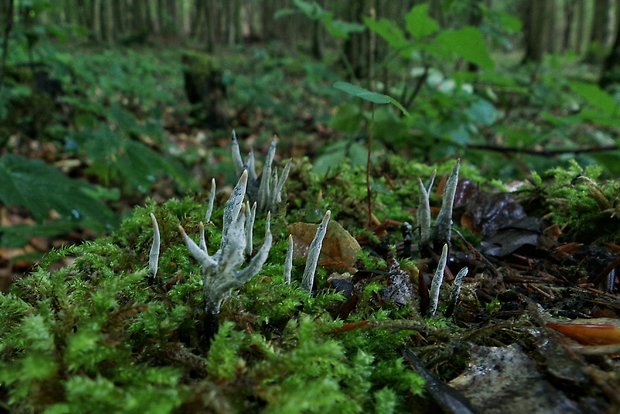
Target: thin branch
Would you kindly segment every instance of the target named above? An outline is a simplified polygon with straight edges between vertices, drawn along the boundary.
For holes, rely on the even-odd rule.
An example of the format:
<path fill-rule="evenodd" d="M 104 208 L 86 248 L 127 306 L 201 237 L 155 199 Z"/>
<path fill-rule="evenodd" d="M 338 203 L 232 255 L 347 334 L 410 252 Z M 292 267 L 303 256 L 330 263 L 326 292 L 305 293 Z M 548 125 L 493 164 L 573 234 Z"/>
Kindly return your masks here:
<path fill-rule="evenodd" d="M 421 90 L 422 87 L 428 77 L 429 66 L 425 64 L 423 74 L 419 77 L 415 87 L 408 99 L 403 106 L 407 109 L 409 109 L 415 100 L 415 99 Z"/>
<path fill-rule="evenodd" d="M 620 150 L 620 146 L 614 144 L 601 146 L 570 149 L 571 148 L 555 149 L 542 149 L 540 150 L 528 148 L 512 147 L 508 147 L 486 144 L 469 144 L 466 148 L 472 149 L 499 152 L 500 153 L 518 153 L 546 157 L 553 157 L 565 154 L 577 154 L 616 151 Z"/>

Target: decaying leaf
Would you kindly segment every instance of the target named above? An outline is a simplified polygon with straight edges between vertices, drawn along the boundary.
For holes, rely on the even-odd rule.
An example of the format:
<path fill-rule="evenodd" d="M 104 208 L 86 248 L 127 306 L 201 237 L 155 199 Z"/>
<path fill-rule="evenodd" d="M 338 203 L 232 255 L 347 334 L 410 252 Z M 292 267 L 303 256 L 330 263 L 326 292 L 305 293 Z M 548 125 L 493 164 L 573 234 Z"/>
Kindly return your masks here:
<path fill-rule="evenodd" d="M 596 319 L 578 319 L 564 323 L 546 323 L 547 327 L 559 332 L 572 339 L 584 345 L 603 345 L 620 344 L 620 321 L 615 319 L 602 318 Z"/>
<path fill-rule="evenodd" d="M 358 252 L 362 249 L 354 237 L 336 221 L 331 220 L 323 243 L 319 261 L 319 265 L 331 269 L 342 269 L 351 272 L 356 272 L 354 265 L 356 261 Z M 288 231 L 293 237 L 294 257 L 298 258 L 307 256 L 309 246 L 313 239 L 317 229 L 317 224 L 303 223 L 299 222 L 288 225 Z"/>
<path fill-rule="evenodd" d="M 526 217 L 525 210 L 514 198 L 511 194 L 503 193 L 495 193 L 484 191 L 478 188 L 476 184 L 468 180 L 463 180 L 458 184 L 455 200 L 455 208 L 461 207 L 465 209 L 460 221 L 461 225 L 471 231 L 486 237 L 492 236 L 500 229 L 508 226 Z"/>

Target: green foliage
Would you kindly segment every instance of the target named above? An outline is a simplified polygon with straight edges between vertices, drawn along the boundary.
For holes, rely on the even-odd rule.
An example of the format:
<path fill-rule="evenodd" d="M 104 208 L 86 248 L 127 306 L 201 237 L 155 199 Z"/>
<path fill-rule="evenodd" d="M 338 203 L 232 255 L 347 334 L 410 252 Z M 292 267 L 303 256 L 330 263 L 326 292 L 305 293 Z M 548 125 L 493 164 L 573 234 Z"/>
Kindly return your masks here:
<path fill-rule="evenodd" d="M 115 223 L 115 219 L 111 211 L 95 196 L 97 192 L 95 187 L 79 180 L 69 179 L 58 170 L 38 160 L 31 160 L 15 155 L 5 155 L 0 158 L 0 180 L 3 184 L 0 190 L 0 201 L 6 205 L 21 206 L 29 210 L 37 220 L 42 221 L 47 217 L 50 210 L 55 209 L 62 217 L 63 221 L 50 224 L 43 228 L 35 229 L 45 234 L 55 233 L 74 226 L 71 222 L 78 223 L 97 229 L 109 228 Z M 8 244 L 15 244 L 14 240 Z"/>
<path fill-rule="evenodd" d="M 358 135 L 365 131 L 390 150 L 405 151 L 411 156 L 432 160 L 443 159 L 460 154 L 464 159 L 482 160 L 479 165 L 488 174 L 501 178 L 519 176 L 530 170 L 545 170 L 571 159 L 570 149 L 601 147 L 601 152 L 585 152 L 575 156 L 581 164 L 602 164 L 606 174 L 613 176 L 620 172 L 620 154 L 609 149 L 617 145 L 617 99 L 593 84 L 574 57 L 549 56 L 535 66 L 522 65 L 517 67 L 492 58 L 486 42 L 509 50 L 511 37 L 520 29 L 520 23 L 511 12 L 511 7 L 488 9 L 481 5 L 482 21 L 478 27 L 467 26 L 468 5 L 453 2 L 443 10 L 455 17 L 454 24 L 440 29 L 438 22 L 429 15 L 427 3 L 416 5 L 404 16 L 404 22 L 364 17 L 364 24 L 386 43 L 377 49 L 387 48 L 382 61 L 378 61 L 374 73 L 382 71 L 381 81 L 371 79 L 366 88 L 344 82 L 336 82 L 333 87 L 361 100 L 380 106 L 370 108 L 352 101 L 339 105 L 329 125 L 343 134 L 346 144 L 325 146 L 316 164 L 321 174 L 347 159 L 355 165 L 361 164 L 348 149 L 357 144 Z M 565 156 L 551 157 L 541 150 L 542 156 L 528 155 L 526 150 L 532 148 L 567 151 Z M 521 169 L 505 161 L 504 146 L 527 166 Z M 476 147 L 499 147 L 497 152 L 480 152 Z M 390 107 L 400 105 L 397 112 Z"/>
<path fill-rule="evenodd" d="M 220 327 L 211 345 L 207 360 L 207 369 L 215 381 L 231 381 L 235 376 L 237 370 L 241 368 L 243 361 L 237 354 L 242 344 L 244 337 L 243 333 L 234 330 L 234 323 L 230 322 L 225 322 Z"/>
<path fill-rule="evenodd" d="M 527 194 L 534 195 L 551 213 L 552 220 L 564 228 L 564 232 L 572 237 L 571 240 L 606 240 L 617 242 L 620 236 L 617 231 L 618 225 L 618 212 L 620 208 L 620 184 L 617 180 L 603 181 L 598 179 L 602 172 L 602 168 L 595 166 L 582 167 L 575 161 L 571 161 L 568 168 L 555 168 L 544 175 L 551 182 L 544 182 L 541 176 L 534 174 L 532 178 L 533 183 L 532 188 L 527 190 Z"/>
<path fill-rule="evenodd" d="M 362 87 L 345 82 L 341 81 L 334 83 L 334 87 L 343 91 L 349 94 L 357 97 L 369 102 L 377 104 L 385 104 L 389 103 L 393 105 L 399 109 L 404 115 L 409 117 L 410 115 L 406 109 L 397 101 L 392 97 L 374 92 L 369 91 Z"/>
<path fill-rule="evenodd" d="M 294 0 L 293 2 L 297 9 L 280 9 L 274 17 L 279 18 L 295 14 L 299 12 L 312 21 L 320 22 L 329 34 L 336 39 L 347 39 L 351 33 L 358 33 L 364 31 L 364 26 L 357 23 L 347 22 L 339 19 L 335 19 L 333 12 L 324 9 L 315 1 Z"/>

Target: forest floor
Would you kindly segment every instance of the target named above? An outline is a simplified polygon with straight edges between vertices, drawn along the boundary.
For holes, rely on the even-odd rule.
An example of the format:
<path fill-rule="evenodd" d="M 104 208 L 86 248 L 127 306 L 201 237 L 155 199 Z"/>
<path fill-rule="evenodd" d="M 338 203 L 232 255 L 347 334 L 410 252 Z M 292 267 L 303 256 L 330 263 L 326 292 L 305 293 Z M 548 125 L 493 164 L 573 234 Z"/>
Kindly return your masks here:
<path fill-rule="evenodd" d="M 347 344 L 346 335 L 371 335 L 380 330 L 399 337 L 391 351 L 402 356 L 404 363 L 427 381 L 425 393 L 410 392 L 398 402 L 399 412 L 436 412 L 437 406 L 445 412 L 525 413 L 548 412 L 620 412 L 620 283 L 617 276 L 620 268 L 620 181 L 598 179 L 596 169 L 583 169 L 576 165 L 502 184 L 486 178 L 465 159 L 456 191 L 448 262 L 437 316 L 429 316 L 429 293 L 442 246 L 419 246 L 417 222 L 419 189 L 418 178 L 427 184 L 434 169 L 438 169 L 436 190 L 430 193 L 433 219 L 438 214 L 448 175 L 456 160 L 430 165 L 385 152 L 379 153 L 368 166 L 352 166 L 342 163 L 321 176 L 312 173 L 312 161 L 303 159 L 334 139 L 330 126 L 300 114 L 306 140 L 290 142 L 282 136 L 278 151 L 294 158 L 292 171 L 287 184 L 286 214 L 280 211 L 273 234 L 293 233 L 297 247 L 306 248 L 322 214 L 330 208 L 333 220 L 325 242 L 314 295 L 337 295 L 317 306 L 338 323 L 321 336 Z M 39 291 L 40 285 L 24 286 L 42 253 L 96 237 L 87 230 L 77 230 L 61 237 L 32 237 L 24 248 L 2 248 L 1 289 L 6 293 L 13 282 L 23 292 Z M 263 272 L 221 312 L 220 325 L 229 320 L 248 335 L 259 332 L 279 347 L 278 337 L 285 337 L 281 315 L 254 317 L 250 314 L 253 291 L 260 282 L 270 284 L 279 277 L 269 265 L 281 265 L 272 257 Z M 276 400 L 258 384 L 260 376 L 245 377 L 246 367 L 236 367 L 234 374 L 213 381 L 226 392 L 227 403 L 238 408 L 233 390 L 241 390 L 253 411 Z M 230 184 L 229 143 L 227 132 L 210 137 L 209 173 Z M 168 139 L 180 149 L 204 146 L 204 131 L 170 119 L 166 125 Z M 51 144 L 16 140 L 11 144 L 28 157 L 69 164 L 66 157 Z M 237 113 L 236 125 L 248 117 L 256 120 L 241 141 L 243 148 L 266 148 L 266 136 L 272 133 L 258 121 L 264 114 Z M 167 180 L 156 183 L 146 208 L 184 221 L 189 213 L 152 207 L 177 196 Z M 130 249 L 117 240 L 141 240 L 133 259 L 145 259 L 148 248 L 147 238 L 126 231 L 136 218 L 130 213 L 124 227 L 111 237 L 120 249 Z M 2 207 L 1 225 L 29 224 L 33 221 L 23 209 Z M 164 282 L 157 294 L 169 295 L 182 277 L 167 264 L 162 265 Z M 86 265 L 75 266 L 76 256 L 68 254 L 46 269 L 53 274 L 66 266 L 80 275 Z M 248 365 L 267 358 L 262 345 L 254 344 L 241 353 Z M 317 309 L 304 308 L 305 298 L 286 311 L 286 318 L 303 320 L 302 313 L 321 314 Z M 458 269 L 468 268 L 458 297 L 452 296 Z M 117 211 L 131 210 L 138 198 L 118 200 Z M 199 412 L 199 404 L 189 398 L 179 405 L 190 412 Z M 196 368 L 183 380 L 187 384 L 206 375 Z M 217 195 L 221 202 L 232 188 L 224 186 Z M 206 183 L 210 177 L 196 169 L 198 182 Z M 123 272 L 136 271 L 140 264 L 124 264 Z M 187 361 L 171 361 L 170 365 L 186 368 Z M 140 350 L 137 359 L 149 360 L 148 352 Z M 0 387 L 0 397 L 6 402 L 7 389 Z M 207 195 L 199 193 L 195 199 L 204 204 Z M 302 273 L 298 261 L 294 275 Z M 415 225 L 407 231 L 406 221 Z M 88 173 L 76 168 L 74 174 Z"/>

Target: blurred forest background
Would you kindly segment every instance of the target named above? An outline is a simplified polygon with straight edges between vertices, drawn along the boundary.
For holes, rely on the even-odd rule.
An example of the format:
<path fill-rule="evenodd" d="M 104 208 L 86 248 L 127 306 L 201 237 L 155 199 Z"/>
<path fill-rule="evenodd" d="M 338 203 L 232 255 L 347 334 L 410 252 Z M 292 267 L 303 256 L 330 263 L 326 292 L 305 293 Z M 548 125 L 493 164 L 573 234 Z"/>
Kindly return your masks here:
<path fill-rule="evenodd" d="M 0 267 L 4 273 L 19 270 L 48 249 L 113 229 L 124 211 L 152 196 L 157 201 L 203 190 L 213 175 L 234 182 L 229 146 L 231 129 L 235 128 L 244 148 L 265 149 L 274 132 L 280 137 L 280 155 L 310 157 L 317 175 L 334 174 L 342 162 L 365 168 L 368 142 L 372 140 L 373 175 L 381 174 L 381 158 L 393 154 L 430 163 L 460 157 L 487 179 L 506 182 L 526 179 L 529 173 L 578 161 L 581 166 L 597 165 L 603 177 L 617 178 L 620 171 L 618 104 L 620 97 L 620 0 L 425 1 L 385 0 L 332 1 L 270 0 L 0 0 Z"/>

